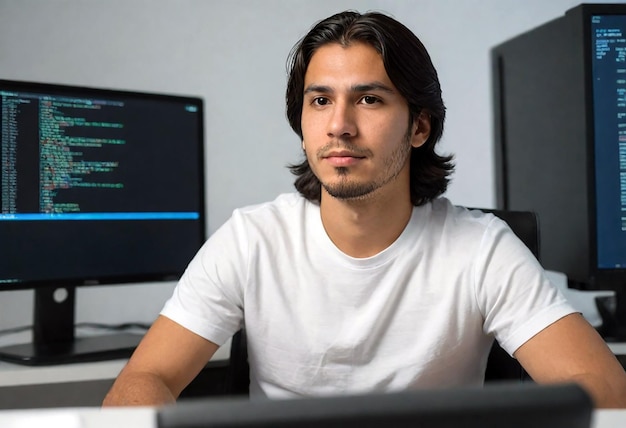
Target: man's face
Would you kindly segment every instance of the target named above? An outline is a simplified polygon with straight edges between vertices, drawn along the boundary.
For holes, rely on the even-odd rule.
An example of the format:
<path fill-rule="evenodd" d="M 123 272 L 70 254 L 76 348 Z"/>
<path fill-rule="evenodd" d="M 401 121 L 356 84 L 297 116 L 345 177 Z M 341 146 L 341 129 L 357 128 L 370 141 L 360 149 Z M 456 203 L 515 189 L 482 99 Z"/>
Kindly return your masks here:
<path fill-rule="evenodd" d="M 310 167 L 322 184 L 324 191 L 334 197 L 342 199 L 360 199 L 385 189 L 406 191 L 409 187 L 409 163 L 411 147 L 417 147 L 423 144 L 428 137 L 429 125 L 425 116 L 421 116 L 410 126 L 408 103 L 389 79 L 380 56 L 376 50 L 367 44 L 355 43 L 348 47 L 337 44 L 327 44 L 317 49 L 310 61 L 305 77 L 302 119 L 303 144 Z"/>

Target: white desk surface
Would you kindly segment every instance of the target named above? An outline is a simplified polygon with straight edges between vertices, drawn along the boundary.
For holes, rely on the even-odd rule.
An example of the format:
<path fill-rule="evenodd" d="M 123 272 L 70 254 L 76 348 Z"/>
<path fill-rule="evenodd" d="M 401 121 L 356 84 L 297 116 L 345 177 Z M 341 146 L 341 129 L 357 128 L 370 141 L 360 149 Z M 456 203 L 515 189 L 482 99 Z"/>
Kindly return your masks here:
<path fill-rule="evenodd" d="M 38 428 L 43 426 L 51 428 L 109 428 L 113 426 L 141 428 L 156 428 L 156 409 L 147 407 L 137 408 L 110 408 L 104 409 L 90 408 L 48 410 L 10 410 L 0 411 L 0 427 L 5 428 Z M 626 426 L 626 410 L 596 410 L 593 415 L 592 428 L 614 428 Z"/>
<path fill-rule="evenodd" d="M 155 408 L 143 407 L 135 408 L 112 408 L 108 409 L 92 408 L 63 409 L 8 410 L 0 411 L 0 427 L 5 428 L 38 428 L 42 427 L 55 428 L 99 428 L 122 427 L 145 428 L 156 428 L 156 413 Z"/>

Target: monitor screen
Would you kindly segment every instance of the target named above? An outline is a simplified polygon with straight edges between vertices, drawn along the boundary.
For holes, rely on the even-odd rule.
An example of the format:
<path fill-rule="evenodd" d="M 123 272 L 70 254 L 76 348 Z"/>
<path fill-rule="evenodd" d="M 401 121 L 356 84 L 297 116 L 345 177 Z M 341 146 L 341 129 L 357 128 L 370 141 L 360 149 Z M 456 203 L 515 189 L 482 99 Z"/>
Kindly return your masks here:
<path fill-rule="evenodd" d="M 519 428 L 589 428 L 591 424 L 592 403 L 588 395 L 577 384 L 547 385 L 516 382 L 476 388 L 411 391 L 330 397 L 277 400 L 248 400 L 243 398 L 193 399 L 160 409 L 157 416 L 157 428 L 253 428 L 272 427 L 377 428 L 382 427 L 405 428 L 473 428 L 496 427 Z"/>
<path fill-rule="evenodd" d="M 590 18 L 591 24 L 591 49 L 590 56 L 593 99 L 595 195 L 596 237 L 596 269 L 626 269 L 626 15 L 612 15 L 592 14 Z"/>
<path fill-rule="evenodd" d="M 11 81 L 0 82 L 0 289 L 33 288 L 37 291 L 57 287 L 170 280 L 177 279 L 205 239 L 205 217 L 203 155 L 203 103 L 200 98 Z M 46 318 L 53 324 L 60 318 L 71 316 L 60 312 L 45 303 L 44 291 L 36 296 L 35 319 Z M 71 336 L 69 332 L 59 334 L 53 331 L 43 335 L 60 338 Z M 57 311 L 49 316 L 38 312 Z"/>

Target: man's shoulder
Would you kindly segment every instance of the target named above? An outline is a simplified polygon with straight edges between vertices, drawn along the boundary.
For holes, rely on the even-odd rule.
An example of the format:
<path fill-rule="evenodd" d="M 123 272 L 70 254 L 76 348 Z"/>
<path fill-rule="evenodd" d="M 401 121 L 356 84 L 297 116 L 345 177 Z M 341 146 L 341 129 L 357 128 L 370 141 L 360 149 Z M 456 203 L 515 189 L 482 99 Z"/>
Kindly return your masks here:
<path fill-rule="evenodd" d="M 475 208 L 459 205 L 454 205 L 451 201 L 444 197 L 440 197 L 430 202 L 431 208 L 431 217 L 440 219 L 447 222 L 453 222 L 459 224 L 475 224 L 485 226 L 491 222 L 494 218 L 493 214 L 483 211 L 479 208 Z"/>
<path fill-rule="evenodd" d="M 309 201 L 297 193 L 284 193 L 277 196 L 274 200 L 256 204 L 244 206 L 234 210 L 231 219 L 236 224 L 245 225 L 267 229 L 268 227 L 277 226 L 291 228 L 302 222 L 306 222 L 306 219 L 312 216 L 306 214 L 319 209 L 319 206 Z"/>
<path fill-rule="evenodd" d="M 482 209 L 463 206 L 454 204 L 447 199 L 442 197 L 431 201 L 423 210 L 424 214 L 420 217 L 425 218 L 423 226 L 430 230 L 436 237 L 448 236 L 458 239 L 481 240 L 485 235 L 498 231 L 506 227 L 504 223 L 491 213 L 480 210 Z"/>
<path fill-rule="evenodd" d="M 242 215 L 261 215 L 264 213 L 275 212 L 282 212 L 301 209 L 313 204 L 297 193 L 281 193 L 273 200 L 260 203 L 243 206 L 235 210 L 235 213 L 238 213 Z"/>

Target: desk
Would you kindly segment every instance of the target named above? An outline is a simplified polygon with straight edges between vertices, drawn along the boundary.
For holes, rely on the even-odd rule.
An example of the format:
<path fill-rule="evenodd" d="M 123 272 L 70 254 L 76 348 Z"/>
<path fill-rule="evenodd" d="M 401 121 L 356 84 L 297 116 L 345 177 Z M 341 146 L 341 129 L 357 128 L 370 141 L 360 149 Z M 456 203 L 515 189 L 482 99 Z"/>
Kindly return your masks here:
<path fill-rule="evenodd" d="M 0 409 L 26 409 L 60 407 L 84 407 L 99 406 L 106 393 L 125 364 L 127 360 L 108 361 L 51 366 L 43 366 L 33 367 L 0 362 Z M 183 395 L 189 397 L 216 394 L 222 377 L 226 369 L 230 352 L 230 340 L 224 346 L 220 347 L 207 367 L 189 387 Z M 608 343 L 611 350 L 620 357 L 623 365 L 626 361 L 626 343 Z M 0 344 L 6 342 L 4 337 Z"/>
<path fill-rule="evenodd" d="M 139 428 L 156 428 L 156 409 L 145 407 L 137 408 L 114 408 L 100 409 L 92 408 L 49 410 L 14 410 L 0 411 L 0 426 L 4 428 L 25 428 L 47 426 L 61 426 L 65 428 L 108 428 L 116 426 Z M 626 410 L 596 410 L 593 416 L 592 428 L 613 428 L 626 426 Z"/>
<path fill-rule="evenodd" d="M 43 366 L 30 366 L 13 364 L 0 361 L 0 409 L 15 409 L 65 407 L 82 407 L 99 406 L 117 376 L 126 363 L 126 359 L 96 362 Z M 205 369 L 188 388 L 187 396 L 201 395 L 204 391 L 210 396 L 212 382 L 219 383 L 226 370 L 230 353 L 230 340 L 220 347 Z M 19 343 L 25 337 L 19 336 L 18 338 L 12 337 L 13 341 L 7 343 Z M 2 338 L 2 344 L 7 344 L 6 338 Z"/>
<path fill-rule="evenodd" d="M 4 428 L 25 428 L 52 427 L 75 428 L 108 428 L 113 427 L 156 428 L 156 414 L 155 409 L 146 407 L 136 408 L 113 408 L 109 409 L 89 408 L 50 410 L 37 409 L 33 410 L 10 410 L 0 411 L 0 426 Z"/>

